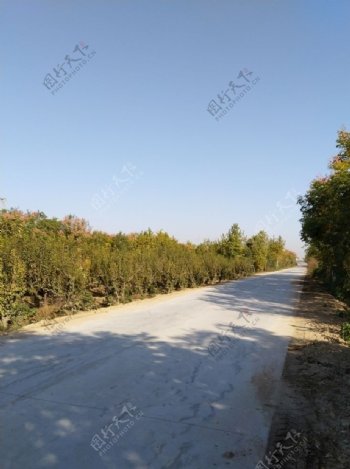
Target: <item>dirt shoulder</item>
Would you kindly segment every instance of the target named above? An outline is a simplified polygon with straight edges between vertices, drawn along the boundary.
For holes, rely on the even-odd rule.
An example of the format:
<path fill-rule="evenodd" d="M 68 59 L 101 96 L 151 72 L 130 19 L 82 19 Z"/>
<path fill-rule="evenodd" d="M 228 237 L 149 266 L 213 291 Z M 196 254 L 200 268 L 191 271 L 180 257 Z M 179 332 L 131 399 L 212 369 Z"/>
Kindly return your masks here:
<path fill-rule="evenodd" d="M 315 280 L 306 279 L 303 285 L 297 316 L 293 321 L 294 335 L 290 343 L 283 373 L 281 396 L 273 421 L 266 453 L 270 460 L 265 458 L 264 463 L 267 468 L 327 469 L 350 468 L 350 399 L 349 395 L 350 379 L 350 346 L 340 338 L 340 327 L 344 321 L 338 313 L 347 307 L 325 291 Z M 293 429 L 300 435 L 293 440 L 306 442 L 304 450 L 290 439 L 284 440 Z M 295 450 L 291 453 L 291 449 L 282 451 L 279 442 L 286 447 L 294 444 Z M 292 458 L 288 461 L 286 455 L 290 453 Z"/>

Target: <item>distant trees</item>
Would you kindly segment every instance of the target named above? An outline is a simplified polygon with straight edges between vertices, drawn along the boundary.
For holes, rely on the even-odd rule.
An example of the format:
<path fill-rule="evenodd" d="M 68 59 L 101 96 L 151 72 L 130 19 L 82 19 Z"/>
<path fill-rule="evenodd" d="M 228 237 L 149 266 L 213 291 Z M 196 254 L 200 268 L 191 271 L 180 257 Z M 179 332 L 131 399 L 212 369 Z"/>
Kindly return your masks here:
<path fill-rule="evenodd" d="M 267 270 L 268 259 L 269 247 L 269 240 L 267 234 L 263 231 L 261 231 L 248 240 L 248 247 L 250 251 L 255 271 L 259 272 Z"/>
<path fill-rule="evenodd" d="M 216 283 L 226 279 L 233 279 L 259 271 L 270 270 L 295 265 L 295 255 L 285 250 L 283 239 L 270 239 L 262 231 L 248 240 L 235 223 L 219 241 L 207 241 L 198 245 L 180 243 L 165 232 L 154 233 L 150 230 L 141 233 L 127 234 L 120 233 L 113 235 L 91 230 L 86 221 L 72 216 L 60 220 L 47 218 L 42 212 L 24 213 L 16 210 L 0 211 L 0 319 L 19 323 L 48 315 L 109 305 L 160 293 L 165 293 L 183 288 Z"/>
<path fill-rule="evenodd" d="M 245 246 L 245 240 L 242 232 L 239 227 L 235 222 L 229 230 L 227 234 L 223 235 L 219 247 L 219 253 L 223 254 L 225 257 L 232 258 L 242 256 L 244 252 Z"/>
<path fill-rule="evenodd" d="M 317 273 L 339 297 L 350 299 L 350 133 L 345 131 L 339 131 L 337 141 L 338 154 L 331 159 L 329 166 L 331 171 L 329 175 L 314 180 L 304 197 L 299 198 L 302 215 L 302 238 L 309 246 L 307 253 L 308 259 L 315 259 L 318 265 Z"/>

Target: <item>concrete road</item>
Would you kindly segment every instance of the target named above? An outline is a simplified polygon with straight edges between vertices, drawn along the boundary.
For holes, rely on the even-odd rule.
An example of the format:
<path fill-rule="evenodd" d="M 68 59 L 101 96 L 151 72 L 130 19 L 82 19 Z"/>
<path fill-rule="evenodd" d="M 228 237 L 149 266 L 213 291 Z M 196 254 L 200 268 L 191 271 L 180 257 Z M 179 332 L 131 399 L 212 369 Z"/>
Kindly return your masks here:
<path fill-rule="evenodd" d="M 69 469 L 220 468 L 254 469 L 264 453 L 289 339 L 292 332 L 294 310 L 305 268 L 298 267 L 277 273 L 262 275 L 213 287 L 201 288 L 145 301 L 63 321 L 49 332 L 37 326 L 0 344 L 0 469 L 62 468 Z"/>

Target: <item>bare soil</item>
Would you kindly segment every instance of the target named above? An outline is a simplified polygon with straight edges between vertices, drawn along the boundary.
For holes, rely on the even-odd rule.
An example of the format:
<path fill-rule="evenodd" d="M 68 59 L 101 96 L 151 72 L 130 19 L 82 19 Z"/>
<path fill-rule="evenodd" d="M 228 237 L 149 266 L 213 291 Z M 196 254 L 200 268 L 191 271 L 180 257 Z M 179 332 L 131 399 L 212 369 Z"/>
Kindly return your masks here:
<path fill-rule="evenodd" d="M 301 434 L 300 438 L 306 439 L 305 451 L 294 451 L 291 461 L 281 461 L 281 456 L 276 453 L 280 460 L 276 464 L 277 457 L 273 460 L 275 465 L 264 460 L 266 468 L 301 469 L 350 469 L 350 345 L 342 339 L 340 334 L 341 324 L 346 321 L 342 316 L 347 307 L 324 290 L 321 285 L 312 279 L 306 278 L 302 288 L 297 316 L 293 325 L 295 333 L 290 343 L 283 374 L 281 394 L 281 398 L 274 417 L 266 454 L 271 456 L 279 442 L 284 442 L 287 434 L 294 429 Z"/>

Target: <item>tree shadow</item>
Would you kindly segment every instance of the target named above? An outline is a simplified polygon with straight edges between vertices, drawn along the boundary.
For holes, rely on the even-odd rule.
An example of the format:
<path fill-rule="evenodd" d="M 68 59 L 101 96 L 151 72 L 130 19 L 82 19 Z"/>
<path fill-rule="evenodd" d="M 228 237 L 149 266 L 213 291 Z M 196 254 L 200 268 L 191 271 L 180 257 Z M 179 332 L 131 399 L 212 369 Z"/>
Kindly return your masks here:
<path fill-rule="evenodd" d="M 33 468 L 136 468 L 227 467 L 246 468 L 254 467 L 265 447 L 278 380 L 278 368 L 283 367 L 274 357 L 276 349 L 286 347 L 286 337 L 271 336 L 265 329 L 240 327 L 233 333 L 229 344 L 220 344 L 229 351 L 219 359 L 208 352 L 208 345 L 219 336 L 228 324 L 222 321 L 217 323 L 217 334 L 204 330 L 194 331 L 164 340 L 146 333 L 132 335 L 118 334 L 105 331 L 87 335 L 65 332 L 56 335 L 30 334 L 9 338 L 1 349 L 0 372 L 0 407 L 1 467 L 7 469 L 20 467 Z M 113 422 L 126 406 L 131 406 L 144 414 L 125 432 L 126 421 L 118 428 Z M 114 433 L 119 439 L 101 456 L 90 444 L 94 434 L 102 438 L 103 428 L 109 434 L 100 450 L 105 450 Z M 224 301 L 231 288 L 225 285 Z M 132 417 L 124 413 L 123 419 L 131 421 Z M 266 363 L 271 363 L 267 370 Z"/>

